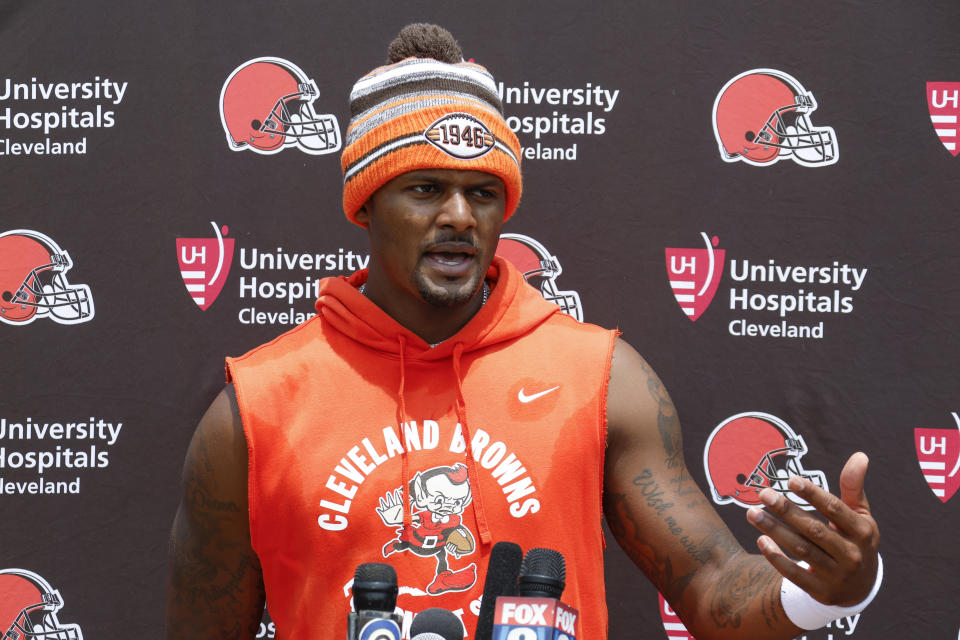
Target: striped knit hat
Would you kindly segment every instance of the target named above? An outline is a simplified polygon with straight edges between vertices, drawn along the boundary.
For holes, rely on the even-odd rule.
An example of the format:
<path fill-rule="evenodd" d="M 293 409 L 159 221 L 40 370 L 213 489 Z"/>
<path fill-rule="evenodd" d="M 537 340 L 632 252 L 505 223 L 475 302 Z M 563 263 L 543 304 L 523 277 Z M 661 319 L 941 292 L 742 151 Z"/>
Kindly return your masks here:
<path fill-rule="evenodd" d="M 358 225 L 355 214 L 380 187 L 398 175 L 420 169 L 448 169 L 481 171 L 495 175 L 503 180 L 506 190 L 505 220 L 512 215 L 520 199 L 522 188 L 519 141 L 504 120 L 501 103 L 493 76 L 480 65 L 463 61 L 448 62 L 428 57 L 431 51 L 415 51 L 413 56 L 399 59 L 393 48 L 391 54 L 394 64 L 378 67 L 356 82 L 350 96 L 351 118 L 341 159 L 344 177 L 343 206 L 348 219 Z M 459 48 L 445 29 L 428 26 L 449 36 L 460 60 Z"/>

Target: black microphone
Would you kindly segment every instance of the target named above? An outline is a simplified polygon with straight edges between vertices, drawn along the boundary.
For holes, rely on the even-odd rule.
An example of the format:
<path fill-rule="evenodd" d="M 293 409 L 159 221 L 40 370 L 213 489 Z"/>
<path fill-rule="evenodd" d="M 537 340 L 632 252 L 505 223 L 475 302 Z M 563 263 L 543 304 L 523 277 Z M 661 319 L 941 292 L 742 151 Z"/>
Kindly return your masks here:
<path fill-rule="evenodd" d="M 396 571 L 392 566 L 382 563 L 364 563 L 357 567 L 352 588 L 354 609 L 348 616 L 347 640 L 400 640 L 402 618 L 394 613 L 398 591 Z"/>
<path fill-rule="evenodd" d="M 559 599 L 565 587 L 565 561 L 563 555 L 559 552 L 551 549 L 541 548 L 536 548 L 528 551 L 523 560 L 518 579 L 518 596 L 534 598 L 548 598 Z"/>
<path fill-rule="evenodd" d="M 446 609 L 438 608 L 428 608 L 418 613 L 413 619 L 410 631 L 412 640 L 462 640 L 464 636 L 464 628 L 462 623 L 456 615 Z"/>
<path fill-rule="evenodd" d="M 475 634 L 475 640 L 492 640 L 494 617 L 497 598 L 501 596 L 517 596 L 517 582 L 523 557 L 522 549 L 518 544 L 511 542 L 499 542 L 491 549 Z"/>
<path fill-rule="evenodd" d="M 565 586 L 565 563 L 562 554 L 552 549 L 535 548 L 528 551 L 521 566 L 517 589 L 519 595 L 515 597 L 498 597 L 496 607 L 493 633 L 496 638 L 543 638 L 551 640 L 575 640 L 579 612 L 559 600 Z"/>

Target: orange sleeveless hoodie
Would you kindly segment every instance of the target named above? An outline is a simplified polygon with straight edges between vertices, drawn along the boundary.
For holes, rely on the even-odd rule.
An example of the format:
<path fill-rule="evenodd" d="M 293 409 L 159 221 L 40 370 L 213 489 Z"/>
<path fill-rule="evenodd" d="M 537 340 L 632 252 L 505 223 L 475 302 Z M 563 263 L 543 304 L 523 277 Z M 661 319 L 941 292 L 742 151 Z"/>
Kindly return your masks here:
<path fill-rule="evenodd" d="M 414 613 L 433 606 L 448 609 L 461 617 L 467 638 L 473 638 L 490 550 L 496 541 L 514 541 L 525 550 L 541 546 L 561 551 L 567 562 L 567 584 L 562 600 L 580 611 L 578 637 L 593 640 L 606 638 L 607 624 L 603 574 L 601 515 L 607 383 L 616 332 L 577 322 L 541 297 L 508 262 L 496 257 L 487 276 L 492 290 L 489 300 L 459 333 L 432 348 L 356 291 L 367 273 L 323 280 L 316 305 L 318 316 L 239 358 L 227 358 L 227 379 L 234 384 L 248 445 L 249 511 L 252 545 L 261 560 L 269 610 L 280 638 L 345 638 L 354 569 L 363 562 L 387 562 L 396 568 L 401 592 L 396 606 L 404 618 L 405 639 Z"/>

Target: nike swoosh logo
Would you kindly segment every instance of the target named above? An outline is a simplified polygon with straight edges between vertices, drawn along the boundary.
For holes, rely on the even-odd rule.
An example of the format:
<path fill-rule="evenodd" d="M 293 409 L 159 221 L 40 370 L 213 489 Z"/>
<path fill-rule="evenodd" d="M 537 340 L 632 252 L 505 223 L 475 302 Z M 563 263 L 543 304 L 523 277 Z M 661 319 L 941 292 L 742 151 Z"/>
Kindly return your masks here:
<path fill-rule="evenodd" d="M 518 400 L 522 403 L 528 403 L 544 396 L 560 388 L 560 385 L 555 386 L 555 387 L 536 393 L 528 395 L 524 392 L 524 388 L 521 388 L 518 393 Z"/>

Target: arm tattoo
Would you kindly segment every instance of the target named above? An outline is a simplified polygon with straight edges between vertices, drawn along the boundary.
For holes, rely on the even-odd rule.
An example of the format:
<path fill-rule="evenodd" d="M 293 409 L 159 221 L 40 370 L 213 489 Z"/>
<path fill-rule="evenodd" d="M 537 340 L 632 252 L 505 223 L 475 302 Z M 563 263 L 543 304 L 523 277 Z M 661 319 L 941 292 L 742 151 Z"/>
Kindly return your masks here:
<path fill-rule="evenodd" d="M 653 508 L 667 526 L 670 533 L 678 538 L 678 542 L 692 558 L 703 566 L 717 553 L 728 555 L 736 554 L 741 550 L 739 544 L 726 531 L 711 531 L 697 543 L 684 529 L 668 512 L 674 507 L 674 503 L 665 501 L 663 497 L 664 493 L 654 478 L 651 469 L 645 469 L 642 473 L 633 479 L 633 484 L 641 488 L 641 494 L 646 498 L 648 507 Z M 680 496 L 696 493 L 696 489 L 683 489 L 682 471 L 680 476 L 669 479 L 669 484 L 676 485 L 675 493 Z M 693 500 L 689 506 L 697 505 L 699 501 Z"/>
<path fill-rule="evenodd" d="M 223 535 L 224 529 L 235 523 L 238 517 L 246 518 L 245 510 L 234 501 L 218 499 L 204 480 L 211 467 L 208 449 L 201 443 L 197 451 L 196 468 L 187 468 L 184 479 L 184 503 L 176 518 L 174 534 L 171 538 L 170 555 L 172 566 L 170 608 L 175 611 L 203 611 L 199 619 L 193 616 L 168 616 L 169 637 L 252 638 L 261 617 L 264 590 L 259 562 L 247 542 Z"/>
<path fill-rule="evenodd" d="M 776 629 L 780 619 L 778 607 L 780 586 L 780 575 L 770 566 L 742 554 L 739 560 L 734 559 L 719 579 L 711 601 L 710 612 L 713 620 L 718 628 L 739 628 L 743 620 L 743 615 L 755 601 L 759 600 L 760 610 L 769 629 Z"/>
<path fill-rule="evenodd" d="M 667 457 L 665 461 L 667 468 L 675 468 L 683 465 L 682 452 L 682 441 L 679 422 L 674 405 L 658 377 L 644 360 L 642 366 L 647 376 L 647 384 L 649 393 L 658 404 L 657 426 Z"/>
<path fill-rule="evenodd" d="M 667 554 L 658 554 L 655 548 L 645 543 L 640 535 L 640 527 L 629 508 L 626 495 L 615 494 L 609 497 L 610 503 L 609 508 L 613 515 L 608 521 L 611 531 L 618 540 L 621 546 L 628 555 L 669 601 L 679 602 L 682 594 L 698 571 L 695 569 L 683 575 L 675 575 L 673 564 Z"/>

